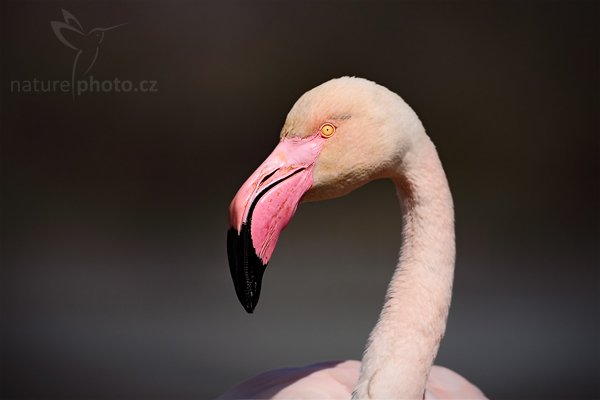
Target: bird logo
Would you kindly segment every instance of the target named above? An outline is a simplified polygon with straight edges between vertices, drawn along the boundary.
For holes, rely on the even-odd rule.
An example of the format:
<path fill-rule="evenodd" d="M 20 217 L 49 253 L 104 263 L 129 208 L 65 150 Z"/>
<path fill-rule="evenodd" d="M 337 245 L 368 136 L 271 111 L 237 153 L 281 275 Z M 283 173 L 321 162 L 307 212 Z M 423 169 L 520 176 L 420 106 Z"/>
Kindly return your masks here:
<path fill-rule="evenodd" d="M 64 21 L 51 21 L 51 25 L 52 29 L 59 41 L 76 52 L 72 67 L 71 80 L 72 93 L 74 97 L 74 85 L 75 77 L 86 75 L 91 69 L 95 63 L 98 57 L 101 45 L 106 32 L 128 24 L 124 23 L 105 28 L 93 28 L 86 33 L 82 26 L 75 16 L 63 8 L 62 13 Z"/>

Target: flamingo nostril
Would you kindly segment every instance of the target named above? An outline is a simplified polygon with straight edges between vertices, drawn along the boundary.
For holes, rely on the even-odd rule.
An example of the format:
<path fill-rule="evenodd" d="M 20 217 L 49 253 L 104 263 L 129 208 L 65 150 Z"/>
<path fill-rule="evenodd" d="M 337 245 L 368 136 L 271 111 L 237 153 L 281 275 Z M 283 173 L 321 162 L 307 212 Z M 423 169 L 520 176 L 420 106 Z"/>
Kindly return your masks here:
<path fill-rule="evenodd" d="M 279 167 L 263 177 L 260 182 L 258 186 L 259 187 L 260 187 L 271 177 L 279 170 Z"/>

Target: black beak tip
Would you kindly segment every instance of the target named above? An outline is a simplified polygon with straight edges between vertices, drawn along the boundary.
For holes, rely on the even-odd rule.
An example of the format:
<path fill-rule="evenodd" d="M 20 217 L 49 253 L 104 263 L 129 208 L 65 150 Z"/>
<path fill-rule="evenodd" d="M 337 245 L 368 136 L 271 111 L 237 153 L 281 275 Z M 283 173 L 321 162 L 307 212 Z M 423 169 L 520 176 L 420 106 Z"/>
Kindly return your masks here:
<path fill-rule="evenodd" d="M 243 305 L 245 310 L 248 312 L 246 313 L 252 314 L 254 311 L 254 305 L 250 303 L 248 303 Z"/>
<path fill-rule="evenodd" d="M 257 255 L 253 245 L 249 226 L 244 223 L 239 233 L 233 226 L 228 230 L 227 239 L 227 245 L 229 265 L 232 278 L 237 296 L 244 309 L 249 313 L 253 313 L 259 299 L 263 274 L 266 267 Z"/>

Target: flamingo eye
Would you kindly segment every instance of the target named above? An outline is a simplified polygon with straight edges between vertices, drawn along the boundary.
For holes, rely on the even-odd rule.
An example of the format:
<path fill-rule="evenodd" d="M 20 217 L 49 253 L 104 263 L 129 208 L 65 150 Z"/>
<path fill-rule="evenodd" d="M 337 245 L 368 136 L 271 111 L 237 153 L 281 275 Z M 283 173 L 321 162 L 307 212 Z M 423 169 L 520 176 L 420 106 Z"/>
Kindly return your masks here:
<path fill-rule="evenodd" d="M 335 126 L 329 123 L 324 123 L 326 124 L 321 125 L 320 129 L 320 133 L 322 137 L 327 138 L 332 137 L 335 132 Z"/>

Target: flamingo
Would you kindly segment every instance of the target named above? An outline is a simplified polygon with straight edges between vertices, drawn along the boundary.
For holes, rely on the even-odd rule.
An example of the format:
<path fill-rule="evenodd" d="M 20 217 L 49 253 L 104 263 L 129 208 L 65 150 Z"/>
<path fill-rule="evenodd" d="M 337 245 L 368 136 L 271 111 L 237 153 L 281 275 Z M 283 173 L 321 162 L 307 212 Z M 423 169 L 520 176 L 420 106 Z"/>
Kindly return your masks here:
<path fill-rule="evenodd" d="M 442 367 L 432 366 L 445 330 L 451 297 L 455 256 L 454 217 L 452 196 L 437 152 L 415 112 L 395 93 L 371 81 L 355 77 L 342 77 L 325 82 L 302 95 L 289 112 L 280 135 L 280 142 L 269 156 L 239 189 L 229 208 L 228 254 L 231 273 L 238 299 L 247 312 L 252 313 L 258 302 L 263 274 L 272 255 L 279 236 L 292 217 L 300 201 L 318 201 L 342 196 L 375 179 L 391 179 L 396 187 L 402 212 L 402 241 L 399 260 L 389 285 L 380 316 L 369 337 L 362 361 L 335 361 L 266 372 L 235 386 L 218 398 L 319 399 L 438 399 L 446 398 L 486 399 L 481 391 L 458 374 Z"/>

